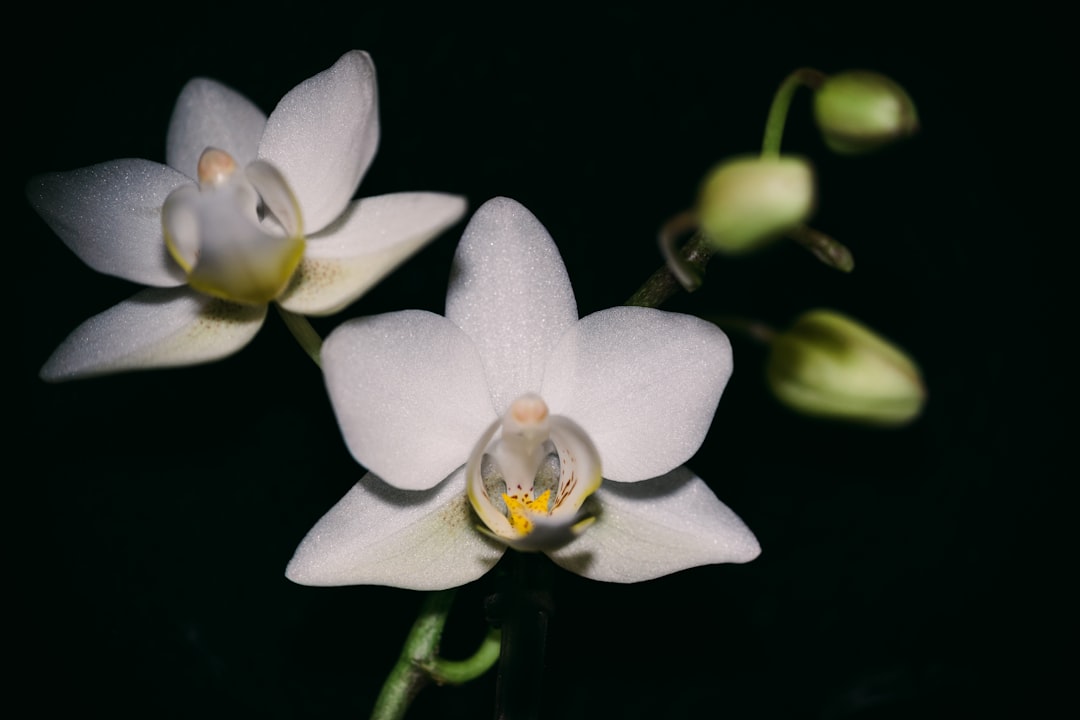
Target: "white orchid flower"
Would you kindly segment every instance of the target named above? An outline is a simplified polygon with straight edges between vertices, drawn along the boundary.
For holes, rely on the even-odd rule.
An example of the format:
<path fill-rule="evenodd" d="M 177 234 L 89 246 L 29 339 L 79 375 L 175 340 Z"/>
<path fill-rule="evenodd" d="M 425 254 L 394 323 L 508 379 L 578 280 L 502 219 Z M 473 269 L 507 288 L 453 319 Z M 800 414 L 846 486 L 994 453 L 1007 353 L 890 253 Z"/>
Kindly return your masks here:
<path fill-rule="evenodd" d="M 32 206 L 71 249 L 93 269 L 150 287 L 83 323 L 59 346 L 40 371 L 42 379 L 57 381 L 129 370 L 196 364 L 226 357 L 246 345 L 261 327 L 271 300 L 290 312 L 313 316 L 333 314 L 353 301 L 464 214 L 466 205 L 461 196 L 424 192 L 391 194 L 350 201 L 375 154 L 379 138 L 375 69 L 367 52 L 349 51 L 330 68 L 299 84 L 284 96 L 268 117 L 244 96 L 214 80 L 196 77 L 182 88 L 168 128 L 166 165 L 142 159 L 121 159 L 72 171 L 44 174 L 31 179 L 27 191 Z"/>
<path fill-rule="evenodd" d="M 369 471 L 305 536 L 285 572 L 289 580 L 306 585 L 380 584 L 427 591 L 459 586 L 481 577 L 509 548 L 546 552 L 560 567 L 600 581 L 638 582 L 704 564 L 751 561 L 761 550 L 751 530 L 684 464 L 702 444 L 732 369 L 730 341 L 715 325 L 692 316 L 639 307 L 616 307 L 578 319 L 576 301 L 562 260 L 548 232 L 526 208 L 507 198 L 495 198 L 476 210 L 455 254 L 444 317 L 424 311 L 404 311 L 346 321 L 327 336 L 321 355 L 332 406 L 350 451 Z"/>

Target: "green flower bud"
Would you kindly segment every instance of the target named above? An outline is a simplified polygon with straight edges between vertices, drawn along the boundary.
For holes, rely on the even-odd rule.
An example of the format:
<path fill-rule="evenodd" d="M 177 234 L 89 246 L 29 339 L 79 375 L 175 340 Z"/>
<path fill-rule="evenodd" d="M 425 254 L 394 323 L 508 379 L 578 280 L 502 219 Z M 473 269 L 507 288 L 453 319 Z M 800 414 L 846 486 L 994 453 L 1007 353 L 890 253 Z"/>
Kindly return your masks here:
<path fill-rule="evenodd" d="M 904 89 L 887 77 L 874 72 L 855 70 L 829 76 L 814 94 L 814 116 L 827 146 L 836 153 L 855 154 L 871 151 L 912 134 L 919 128 L 915 105 Z"/>
<path fill-rule="evenodd" d="M 812 168 L 806 160 L 792 156 L 767 157 L 747 156 L 727 160 L 714 167 L 702 183 L 696 208 L 699 225 L 715 249 L 732 254 L 753 250 L 786 234 L 809 218 L 815 206 L 815 180 Z"/>
<path fill-rule="evenodd" d="M 917 365 L 897 347 L 854 320 L 833 311 L 821 309 L 807 312 L 799 317 L 789 330 L 777 334 L 772 338 L 766 373 L 768 383 L 775 396 L 787 406 L 804 414 L 872 425 L 899 426 L 908 423 L 919 415 L 926 401 L 926 390 Z"/>

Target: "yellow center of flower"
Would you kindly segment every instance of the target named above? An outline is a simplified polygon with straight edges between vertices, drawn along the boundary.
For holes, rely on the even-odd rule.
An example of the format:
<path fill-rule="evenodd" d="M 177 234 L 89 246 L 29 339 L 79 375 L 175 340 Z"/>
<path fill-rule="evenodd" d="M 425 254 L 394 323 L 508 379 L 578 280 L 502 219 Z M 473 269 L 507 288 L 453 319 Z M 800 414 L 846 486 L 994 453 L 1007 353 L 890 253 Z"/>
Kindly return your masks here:
<path fill-rule="evenodd" d="M 530 515 L 539 514 L 548 514 L 548 506 L 551 493 L 550 489 L 545 491 L 535 499 L 531 499 L 527 493 L 522 499 L 503 493 L 502 498 L 506 504 L 508 518 L 513 529 L 521 535 L 526 535 L 533 531 L 533 523 Z"/>
<path fill-rule="evenodd" d="M 586 432 L 569 418 L 550 414 L 544 401 L 537 393 L 527 393 L 513 400 L 504 416 L 492 423 L 476 443 L 466 465 L 466 483 L 469 500 L 482 523 L 482 532 L 518 550 L 531 551 L 556 549 L 571 541 L 595 519 L 582 510 L 582 504 L 599 486 L 602 480 L 599 454 Z"/>

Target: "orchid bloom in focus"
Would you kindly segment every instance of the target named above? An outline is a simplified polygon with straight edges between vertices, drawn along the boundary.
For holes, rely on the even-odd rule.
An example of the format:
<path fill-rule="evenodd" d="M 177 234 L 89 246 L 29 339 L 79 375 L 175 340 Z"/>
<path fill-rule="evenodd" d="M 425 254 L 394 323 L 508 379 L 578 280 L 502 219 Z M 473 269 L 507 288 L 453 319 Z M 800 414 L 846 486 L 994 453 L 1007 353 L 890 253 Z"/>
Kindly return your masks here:
<path fill-rule="evenodd" d="M 752 531 L 684 464 L 702 444 L 732 369 L 730 341 L 716 325 L 692 316 L 639 307 L 615 307 L 578 319 L 576 302 L 562 259 L 547 231 L 525 207 L 507 198 L 495 198 L 478 209 L 469 223 L 455 255 L 444 317 L 425 311 L 402 311 L 346 321 L 327 336 L 321 354 L 331 404 L 351 453 L 369 472 L 306 534 L 286 570 L 287 578 L 304 585 L 376 584 L 430 590 L 460 586 L 483 576 L 509 548 L 545 552 L 557 564 L 584 577 L 611 582 L 639 582 L 703 564 L 752 561 L 761 551 Z"/>
<path fill-rule="evenodd" d="M 460 196 L 427 192 L 401 193 L 351 200 L 377 149 L 379 134 L 375 70 L 368 53 L 351 50 L 332 66 L 290 90 L 268 117 L 243 95 L 211 79 L 195 78 L 180 92 L 167 133 L 166 165 L 142 159 L 121 159 L 67 172 L 47 173 L 30 180 L 27 190 L 30 203 L 64 242 L 93 269 L 150 287 L 83 323 L 58 347 L 41 370 L 43 380 L 58 381 L 130 370 L 198 364 L 226 357 L 248 344 L 263 323 L 270 301 L 300 315 L 330 315 L 347 306 L 424 245 L 462 217 L 467 206 Z"/>

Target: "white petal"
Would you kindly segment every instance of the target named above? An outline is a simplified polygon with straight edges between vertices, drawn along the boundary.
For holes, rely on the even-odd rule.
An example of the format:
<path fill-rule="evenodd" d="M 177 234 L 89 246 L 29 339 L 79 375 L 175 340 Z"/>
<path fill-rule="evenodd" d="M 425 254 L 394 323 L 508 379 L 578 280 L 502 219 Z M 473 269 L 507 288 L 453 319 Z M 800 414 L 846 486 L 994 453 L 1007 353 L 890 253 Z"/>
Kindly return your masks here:
<path fill-rule="evenodd" d="M 642 483 L 625 484 L 605 482 L 594 496 L 600 508 L 597 520 L 569 545 L 548 555 L 560 566 L 585 577 L 602 581 L 627 583 L 644 581 L 693 567 L 718 563 L 746 563 L 760 555 L 760 547 L 754 535 L 740 518 L 717 498 L 704 482 L 685 467 L 680 467 L 668 474 Z"/>
<path fill-rule="evenodd" d="M 562 260 L 548 232 L 526 208 L 513 200 L 499 197 L 488 201 L 475 212 L 465 230 L 455 255 L 446 305 L 446 316 L 473 338 L 484 361 L 496 410 L 502 415 L 516 397 L 539 389 L 544 363 L 558 339 L 577 319 L 576 301 Z"/>
<path fill-rule="evenodd" d="M 332 222 L 346 207 L 373 158 L 378 145 L 379 131 L 375 68 L 368 53 L 352 50 L 341 57 L 332 67 L 299 84 L 283 97 L 269 117 L 257 153 L 280 169 L 300 201 L 305 229 L 310 233 L 318 232 Z"/>
<path fill-rule="evenodd" d="M 184 273 L 168 254 L 162 232 L 161 209 L 166 198 L 174 189 L 193 182 L 181 173 L 165 165 L 138 159 L 124 159 L 107 162 L 71 171 L 42 174 L 31 179 L 27 187 L 28 199 L 34 208 L 68 247 L 94 270 L 142 284 L 163 287 L 173 287 L 186 282 Z"/>
<path fill-rule="evenodd" d="M 309 237 L 306 251 L 291 286 L 277 301 L 286 309 L 302 315 L 329 315 L 339 311 L 354 301 L 421 248 L 462 217 L 466 209 L 466 201 L 460 196 L 436 193 L 398 193 L 361 199 L 351 204 L 339 220 L 315 237 Z"/>
<path fill-rule="evenodd" d="M 249 342 L 263 323 L 267 306 L 245 306 L 214 299 L 186 288 L 147 289 L 86 321 L 72 332 L 50 357 L 40 372 L 42 380 L 61 381 L 126 371 L 191 365 L 214 361 L 235 353 Z"/>
<path fill-rule="evenodd" d="M 246 166 L 244 174 L 257 193 L 266 215 L 263 219 L 263 224 L 278 232 L 284 231 L 286 235 L 304 238 L 302 214 L 298 199 L 279 170 L 273 164 L 257 159 Z"/>
<path fill-rule="evenodd" d="M 332 406 L 349 449 L 358 462 L 390 484 L 405 490 L 425 490 L 434 486 L 455 469 L 464 464 L 474 443 L 494 417 L 477 351 L 465 334 L 445 318 L 425 311 L 404 311 L 347 321 L 330 333 L 322 346 L 321 361 Z"/>
<path fill-rule="evenodd" d="M 732 370 L 731 346 L 725 334 L 713 324 L 689 315 L 638 307 L 616 307 L 587 316 L 566 333 L 552 354 L 545 372 L 541 393 L 553 414 L 566 415 L 582 425 L 599 449 L 605 478 L 628 482 L 658 476 L 687 461 L 697 451 L 709 429 L 721 395 Z"/>
<path fill-rule="evenodd" d="M 266 115 L 246 97 L 219 82 L 205 78 L 194 78 L 184 86 L 176 102 L 167 132 L 166 160 L 169 165 L 193 179 L 197 178 L 197 165 L 200 156 L 209 146 L 228 152 L 242 168 L 256 158 L 260 139 L 266 122 Z"/>
<path fill-rule="evenodd" d="M 317 522 L 300 544 L 286 569 L 286 577 L 298 584 L 320 586 L 371 584 L 419 590 L 438 590 L 461 586 L 479 578 L 494 566 L 504 552 L 504 547 L 479 532 L 464 491 L 462 471 L 458 470 L 436 488 L 422 492 L 398 490 L 388 486 L 373 474 L 368 474 Z"/>

